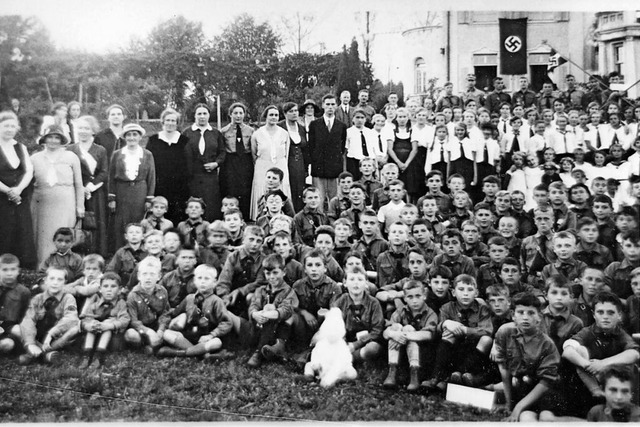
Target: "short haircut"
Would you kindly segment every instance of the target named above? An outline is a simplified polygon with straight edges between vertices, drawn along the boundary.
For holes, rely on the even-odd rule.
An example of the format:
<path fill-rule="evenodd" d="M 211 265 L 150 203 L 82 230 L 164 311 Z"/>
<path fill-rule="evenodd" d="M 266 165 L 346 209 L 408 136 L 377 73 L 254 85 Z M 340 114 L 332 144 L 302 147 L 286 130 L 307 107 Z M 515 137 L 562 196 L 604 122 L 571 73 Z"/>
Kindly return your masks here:
<path fill-rule="evenodd" d="M 282 190 L 278 189 L 277 189 L 269 191 L 264 197 L 264 200 L 267 201 L 270 197 L 275 196 L 279 197 L 283 204 L 287 199 L 287 197 Z"/>
<path fill-rule="evenodd" d="M 351 172 L 341 172 L 338 177 L 338 181 L 348 178 L 351 178 L 353 181 L 353 174 L 349 173 Z"/>
<path fill-rule="evenodd" d="M 501 265 L 501 270 L 504 265 L 515 266 L 518 268 L 518 271 L 521 271 L 521 266 L 517 259 L 512 257 L 508 257 L 504 259 Z"/>
<path fill-rule="evenodd" d="M 424 293 L 425 289 L 424 290 L 424 285 L 422 282 L 415 280 L 409 280 L 404 283 L 403 288 L 402 286 L 403 291 L 406 291 L 414 289 L 420 289 L 421 293 L 425 294 Z"/>
<path fill-rule="evenodd" d="M 615 217 L 616 219 L 622 216 L 629 216 L 633 218 L 637 223 L 638 219 L 638 212 L 634 207 L 630 206 L 623 206 L 619 208 L 619 210 L 615 213 Z"/>
<path fill-rule="evenodd" d="M 483 178 L 482 183 L 483 185 L 489 183 L 495 184 L 499 186 L 500 184 L 499 178 L 494 175 L 490 175 Z"/>
<path fill-rule="evenodd" d="M 262 266 L 265 271 L 271 271 L 277 269 L 284 270 L 285 262 L 281 255 L 277 254 L 269 254 L 262 262 Z"/>
<path fill-rule="evenodd" d="M 158 273 L 160 272 L 162 267 L 161 262 L 158 258 L 151 256 L 147 256 L 138 263 L 138 271 L 145 267 L 151 268 L 155 269 Z"/>
<path fill-rule="evenodd" d="M 184 235 L 182 235 L 178 229 L 174 227 L 172 227 L 163 231 L 163 236 L 165 236 L 170 233 L 177 235 L 180 243 L 180 246 L 184 245 L 185 241 L 185 239 Z"/>
<path fill-rule="evenodd" d="M 225 196 L 222 200 L 223 203 L 225 200 L 229 202 L 233 202 L 237 205 L 235 206 L 239 206 L 239 201 L 237 197 L 232 196 L 228 195 L 229 196 Z"/>
<path fill-rule="evenodd" d="M 485 292 L 487 299 L 491 297 L 502 296 L 509 298 L 510 296 L 510 292 L 508 287 L 502 284 L 495 284 L 488 287 L 487 288 Z"/>
<path fill-rule="evenodd" d="M 100 285 L 101 285 L 106 281 L 108 280 L 115 281 L 120 288 L 121 284 L 121 279 L 119 275 L 117 273 L 113 272 L 105 272 L 100 279 Z"/>
<path fill-rule="evenodd" d="M 468 274 L 459 274 L 454 280 L 454 288 L 460 283 L 473 286 L 477 289 L 477 284 L 476 279 L 472 276 Z"/>
<path fill-rule="evenodd" d="M 231 208 L 224 212 L 223 217 L 224 218 L 226 219 L 229 216 L 235 215 L 239 215 L 240 219 L 243 220 L 243 215 L 240 209 L 238 208 Z"/>
<path fill-rule="evenodd" d="M 230 232 L 224 221 L 220 220 L 216 220 L 212 223 L 210 223 L 206 230 L 206 236 L 207 238 L 213 234 L 214 233 L 221 233 L 225 234 L 227 238 L 230 236 Z"/>
<path fill-rule="evenodd" d="M 203 198 L 201 198 L 192 196 L 186 201 L 186 205 L 187 207 L 192 203 L 198 203 L 204 211 L 205 209 L 206 211 L 206 203 L 205 203 Z"/>
<path fill-rule="evenodd" d="M 487 245 L 489 248 L 491 245 L 502 246 L 506 248 L 509 246 L 506 240 L 506 239 L 501 236 L 493 236 L 488 240 Z"/>
<path fill-rule="evenodd" d="M 465 220 L 461 225 L 460 230 L 464 230 L 464 228 L 470 226 L 475 228 L 478 230 L 479 230 L 479 226 L 472 220 Z"/>
<path fill-rule="evenodd" d="M 53 236 L 53 240 L 56 240 L 58 236 L 64 236 L 71 237 L 73 241 L 73 231 L 68 227 L 60 227 L 55 231 Z"/>
<path fill-rule="evenodd" d="M 369 157 L 365 157 L 359 161 L 359 166 L 361 166 L 366 163 L 369 162 L 373 163 L 374 165 L 376 164 L 376 160 L 373 158 Z"/>
<path fill-rule="evenodd" d="M 505 190 L 501 190 L 496 193 L 496 198 L 502 198 L 507 197 L 511 198 L 511 194 L 509 191 Z"/>
<path fill-rule="evenodd" d="M 401 208 L 401 212 L 406 210 L 409 209 L 413 209 L 417 210 L 419 208 L 413 204 L 409 203 L 405 203 L 405 205 Z"/>
<path fill-rule="evenodd" d="M 423 257 L 425 260 L 425 262 L 427 258 L 425 253 L 420 247 L 414 246 L 409 249 L 407 253 L 407 258 L 413 253 L 417 254 Z"/>
<path fill-rule="evenodd" d="M 152 206 L 158 204 L 163 205 L 166 209 L 168 206 L 168 201 L 165 197 L 161 196 L 155 196 L 151 201 Z"/>
<path fill-rule="evenodd" d="M 571 294 L 571 292 L 573 283 L 568 281 L 563 275 L 557 274 L 553 274 L 545 280 L 545 292 L 549 291 L 551 287 L 561 288 L 568 289 Z"/>
<path fill-rule="evenodd" d="M 629 275 L 629 279 L 631 280 L 635 278 L 640 276 L 640 267 L 636 267 L 631 271 Z M 0 262 L 1 264 L 1 260 L 0 258 Z"/>
<path fill-rule="evenodd" d="M 633 244 L 638 245 L 640 245 L 640 233 L 636 230 L 632 230 L 624 235 L 622 238 L 623 242 L 628 240 L 629 241 Z"/>
<path fill-rule="evenodd" d="M 427 220 L 426 220 L 423 218 L 418 218 L 411 226 L 411 232 L 413 232 L 414 228 L 418 225 L 422 225 L 426 227 L 427 227 L 427 231 L 429 227 Z"/>
<path fill-rule="evenodd" d="M 550 205 L 548 204 L 541 204 L 543 205 L 539 205 L 533 210 L 534 218 L 539 213 L 553 213 L 553 211 Z"/>
<path fill-rule="evenodd" d="M 409 232 L 409 228 L 404 222 L 400 221 L 396 221 L 389 225 L 389 231 L 390 231 L 392 227 L 397 226 L 403 227 L 407 232 L 407 233 Z"/>
<path fill-rule="evenodd" d="M 262 238 L 266 237 L 265 236 L 264 230 L 260 227 L 255 225 L 249 225 L 244 229 L 243 234 L 243 239 L 248 236 L 251 235 Z"/>
<path fill-rule="evenodd" d="M 396 186 L 400 186 L 403 190 L 405 187 L 405 185 L 403 181 L 397 179 L 390 181 L 387 185 L 387 187 Z"/>
<path fill-rule="evenodd" d="M 61 266 L 54 265 L 50 265 L 46 270 L 46 275 L 48 276 L 50 271 L 61 271 L 65 274 L 64 275 L 65 280 L 68 279 L 69 271 L 65 268 Z"/>
<path fill-rule="evenodd" d="M 211 272 L 214 276 L 214 281 L 218 276 L 218 271 L 214 266 L 207 264 L 199 264 L 194 270 L 194 274 L 204 270 Z"/>
<path fill-rule="evenodd" d="M 479 211 L 480 210 L 487 210 L 493 213 L 493 212 L 490 205 L 488 203 L 483 202 L 476 204 L 474 207 L 474 213 Z"/>
<path fill-rule="evenodd" d="M 584 227 L 596 225 L 597 227 L 597 223 L 593 218 L 589 217 L 583 217 L 577 222 L 576 229 L 576 230 L 580 230 Z"/>
<path fill-rule="evenodd" d="M 512 308 L 519 306 L 529 307 L 533 307 L 539 312 L 541 308 L 541 303 L 537 297 L 531 292 L 522 292 L 515 295 L 512 300 Z"/>
<path fill-rule="evenodd" d="M 105 261 L 103 257 L 101 255 L 97 254 L 88 254 L 83 258 L 82 263 L 82 268 L 84 269 L 88 265 L 93 265 L 97 264 L 100 271 L 104 271 L 105 265 Z M 2 263 L 0 258 L 0 264 Z"/>
<path fill-rule="evenodd" d="M 608 291 L 602 291 L 595 295 L 592 301 L 592 307 L 595 308 L 598 303 L 606 303 L 608 302 L 613 304 L 621 314 L 623 312 L 624 308 L 622 303 L 619 297 L 613 293 Z"/>
<path fill-rule="evenodd" d="M 322 98 L 322 102 L 323 102 L 329 99 L 336 99 L 336 97 L 335 95 L 331 93 L 326 93 Z"/>
<path fill-rule="evenodd" d="M 320 249 L 314 248 L 312 249 L 306 253 L 303 259 L 303 265 L 306 265 L 306 260 L 309 258 L 320 258 L 325 266 L 327 261 L 324 254 Z"/>
<path fill-rule="evenodd" d="M 612 378 L 615 378 L 622 383 L 633 383 L 633 379 L 634 377 L 630 369 L 627 365 L 618 364 L 614 364 L 606 367 L 599 376 L 599 380 L 603 387 L 606 388 L 608 380 Z"/>
<path fill-rule="evenodd" d="M 453 277 L 453 273 L 448 267 L 441 265 L 436 267 L 436 266 L 432 267 L 429 271 L 429 277 L 432 279 L 439 277 L 443 279 L 451 280 Z"/>
<path fill-rule="evenodd" d="M 363 216 L 376 217 L 377 219 L 377 215 L 376 213 L 373 209 L 369 208 L 367 208 L 361 213 L 360 218 L 362 219 Z"/>
<path fill-rule="evenodd" d="M 435 176 L 441 177 L 440 178 L 442 181 L 443 179 L 443 175 L 441 171 L 437 170 L 431 170 L 425 177 L 425 181 L 427 181 L 431 178 Z"/>
<path fill-rule="evenodd" d="M 453 173 L 455 174 L 450 175 L 447 180 L 447 183 L 449 183 L 455 178 L 462 179 L 464 183 L 465 181 L 465 177 L 458 173 Z"/>
<path fill-rule="evenodd" d="M 555 182 L 550 183 L 548 187 L 550 191 L 553 190 L 560 190 L 564 192 L 568 191 L 566 186 L 563 182 L 559 181 L 555 181 Z"/>
<path fill-rule="evenodd" d="M 273 167 L 269 169 L 268 169 L 265 174 L 270 172 L 278 176 L 280 181 L 282 181 L 284 178 L 284 174 L 283 170 L 277 167 Z"/>
<path fill-rule="evenodd" d="M 359 251 L 355 250 L 351 250 L 345 255 L 344 259 L 345 261 L 350 258 L 353 257 L 360 259 L 362 261 L 364 261 L 364 255 Z"/>
<path fill-rule="evenodd" d="M 319 189 L 317 187 L 313 186 L 307 186 L 303 191 L 303 198 L 304 198 L 310 193 L 319 193 Z"/>
<path fill-rule="evenodd" d="M 333 241 L 335 238 L 335 231 L 333 227 L 329 225 L 322 225 L 318 227 L 317 227 L 314 234 L 314 241 L 319 235 L 324 234 L 329 235 Z"/>
<path fill-rule="evenodd" d="M 276 239 L 285 239 L 289 241 L 291 244 L 292 240 L 291 235 L 286 231 L 282 230 L 278 230 L 273 236 L 274 244 Z"/>
<path fill-rule="evenodd" d="M 0 265 L 14 264 L 18 264 L 18 266 L 20 265 L 20 261 L 18 257 L 13 254 L 9 253 L 5 253 L 5 254 L 0 255 Z"/>
<path fill-rule="evenodd" d="M 365 269 L 360 266 L 354 266 L 350 268 L 345 270 L 345 279 L 350 275 L 357 274 L 362 275 L 366 277 L 366 273 Z"/>
<path fill-rule="evenodd" d="M 563 230 L 565 231 L 560 231 L 555 233 L 552 240 L 554 241 L 557 239 L 573 239 L 575 243 L 576 241 L 577 243 L 577 239 L 576 235 L 569 231 Z"/>
<path fill-rule="evenodd" d="M 336 220 L 333 225 L 334 229 L 339 225 L 343 225 L 348 227 L 351 229 L 353 229 L 353 225 L 350 219 L 342 217 Z"/>
<path fill-rule="evenodd" d="M 366 194 L 366 190 L 363 184 L 359 182 L 354 182 L 350 188 L 350 191 L 354 189 L 359 189 L 365 194 Z"/>
<path fill-rule="evenodd" d="M 162 239 L 163 235 L 162 231 L 160 230 L 152 229 L 144 235 L 143 240 L 145 243 L 147 239 L 154 236 L 159 237 Z"/>
<path fill-rule="evenodd" d="M 197 257 L 199 255 L 199 251 L 197 247 L 195 245 L 189 244 L 185 244 L 179 248 L 177 252 L 177 256 L 179 256 L 184 252 L 186 251 L 191 252 Z"/>
<path fill-rule="evenodd" d="M 271 228 L 272 227 L 276 221 L 284 221 L 288 223 L 290 228 L 294 220 L 292 218 L 284 214 L 276 214 L 269 220 L 269 224 Z"/>
<path fill-rule="evenodd" d="M 533 190 L 536 191 L 545 191 L 543 192 L 548 193 L 548 187 L 543 184 L 539 184 L 535 186 Z"/>

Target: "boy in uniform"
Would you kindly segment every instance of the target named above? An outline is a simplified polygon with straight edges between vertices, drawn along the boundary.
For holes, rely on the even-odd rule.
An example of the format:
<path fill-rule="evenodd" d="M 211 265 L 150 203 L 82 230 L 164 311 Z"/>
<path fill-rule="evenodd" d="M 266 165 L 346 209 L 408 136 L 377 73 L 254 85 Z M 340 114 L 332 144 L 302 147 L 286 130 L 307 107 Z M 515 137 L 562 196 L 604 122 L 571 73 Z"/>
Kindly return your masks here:
<path fill-rule="evenodd" d="M 379 255 L 386 251 L 389 247 L 388 242 L 380 237 L 380 232 L 376 213 L 371 209 L 366 209 L 360 216 L 359 228 L 362 230 L 362 237 L 356 240 L 352 246 L 351 250 L 359 252 L 363 255 L 363 259 L 364 267 L 367 272 L 367 276 L 370 281 L 377 281 L 377 260 Z"/>
<path fill-rule="evenodd" d="M 394 313 L 396 309 L 401 308 L 403 304 L 404 292 L 404 284 L 410 281 L 417 281 L 423 284 L 426 289 L 429 285 L 429 280 L 427 272 L 427 267 L 428 263 L 424 254 L 419 248 L 410 248 L 408 254 L 410 277 L 405 277 L 396 282 L 385 285 L 376 293 L 376 298 L 384 304 L 385 318 L 389 318 Z"/>
<path fill-rule="evenodd" d="M 630 283 L 630 272 L 634 269 L 640 267 L 640 233 L 636 230 L 628 233 L 622 239 L 622 253 L 624 257 L 622 261 L 617 261 L 610 264 L 604 271 L 605 279 L 605 283 L 611 290 L 615 294 L 620 298 L 625 299 L 632 295 Z"/>
<path fill-rule="evenodd" d="M 142 247 L 143 229 L 139 223 L 128 223 L 125 228 L 125 235 L 126 245 L 118 249 L 109 263 L 106 268 L 106 272 L 114 272 L 119 275 L 121 279 L 121 283 L 128 283 L 131 275 L 135 267 L 147 254 Z"/>
<path fill-rule="evenodd" d="M 616 366 L 614 365 L 607 368 L 602 374 L 603 392 L 605 397 L 606 403 L 597 405 L 590 409 L 587 415 L 587 421 L 594 422 L 640 422 L 640 408 L 631 401 L 633 394 L 633 377 L 630 371 L 622 366 Z"/>
<path fill-rule="evenodd" d="M 177 228 L 183 236 L 185 244 L 195 247 L 206 244 L 204 237 L 206 231 L 209 224 L 209 222 L 203 219 L 206 208 L 206 204 L 202 198 L 190 197 L 187 201 L 186 213 L 188 217 L 187 220 L 183 221 L 178 224 Z"/>
<path fill-rule="evenodd" d="M 153 230 L 158 230 L 163 232 L 168 229 L 173 228 L 174 224 L 169 220 L 164 217 L 168 209 L 168 200 L 162 196 L 155 196 L 151 201 L 151 215 L 141 221 L 144 235 Z"/>
<path fill-rule="evenodd" d="M 463 237 L 462 253 L 473 260 L 475 267 L 478 268 L 489 261 L 489 249 L 487 245 L 480 240 L 480 230 L 478 225 L 472 220 L 467 220 L 462 223 L 460 230 L 461 234 Z"/>
<path fill-rule="evenodd" d="M 579 220 L 577 226 L 578 235 L 580 239 L 577 249 L 574 256 L 577 260 L 584 262 L 587 266 L 603 270 L 614 260 L 609 249 L 597 242 L 599 236 L 598 225 L 595 220 L 589 217 L 584 217 Z"/>
<path fill-rule="evenodd" d="M 543 267 L 541 276 L 544 281 L 553 275 L 561 275 L 568 281 L 574 281 L 580 277 L 587 266 L 584 262 L 576 260 L 574 256 L 577 246 L 576 236 L 572 233 L 568 231 L 560 231 L 555 234 L 553 238 L 553 251 L 556 256 L 556 261 Z"/>
<path fill-rule="evenodd" d="M 79 312 L 82 312 L 83 307 L 86 300 L 97 293 L 100 287 L 100 279 L 105 268 L 105 262 L 103 256 L 96 254 L 89 254 L 82 259 L 82 266 L 83 276 L 71 283 L 65 284 L 65 292 L 69 293 L 76 298 L 77 305 Z"/>
<path fill-rule="evenodd" d="M 294 243 L 304 244 L 308 246 L 313 246 L 313 242 L 316 228 L 322 225 L 329 225 L 329 220 L 327 215 L 323 213 L 319 207 L 321 202 L 320 197 L 320 191 L 315 187 L 307 187 L 303 192 L 303 200 L 305 204 L 304 208 L 294 216 Z"/>
<path fill-rule="evenodd" d="M 479 295 L 480 298 L 485 298 L 486 294 L 486 290 L 489 286 L 496 285 L 501 283 L 500 273 L 503 261 L 509 256 L 509 254 L 506 240 L 501 237 L 493 237 L 488 241 L 489 251 L 489 256 L 490 260 L 488 264 L 484 264 L 477 270 L 477 279 Z"/>
<path fill-rule="evenodd" d="M 30 305 L 31 293 L 26 287 L 18 282 L 18 278 L 20 273 L 20 261 L 14 254 L 2 254 L 0 257 L 0 354 L 8 353 L 15 349 L 16 342 L 21 340 L 20 324 L 24 317 Z"/>
<path fill-rule="evenodd" d="M 210 265 L 216 269 L 216 271 L 221 271 L 230 253 L 228 246 L 229 236 L 229 231 L 224 222 L 220 220 L 216 220 L 208 226 L 206 234 L 207 246 L 199 249 L 199 263 Z"/>
<path fill-rule="evenodd" d="M 428 264 L 432 262 L 434 257 L 442 253 L 442 250 L 432 241 L 426 220 L 419 218 L 411 225 L 411 235 L 415 243 L 414 246 L 420 248 L 425 254 L 425 258 Z"/>
<path fill-rule="evenodd" d="M 426 302 L 429 307 L 436 313 L 439 313 L 442 306 L 450 302 L 454 301 L 450 288 L 453 281 L 451 270 L 444 266 L 441 266 L 436 268 L 431 268 L 428 273 L 429 279 L 429 285 L 427 289 Z"/>
<path fill-rule="evenodd" d="M 197 289 L 194 282 L 194 270 L 197 263 L 196 250 L 188 246 L 184 246 L 178 251 L 178 256 L 176 261 L 177 267 L 172 271 L 163 276 L 158 283 L 167 290 L 169 305 L 173 310 L 190 294 L 195 293 Z"/>
<path fill-rule="evenodd" d="M 81 276 L 82 268 L 82 257 L 71 250 L 74 242 L 73 233 L 71 228 L 63 227 L 56 230 L 54 234 L 53 239 L 56 250 L 45 259 L 40 267 L 39 273 L 43 274 L 47 272 L 48 267 L 53 266 L 63 268 L 67 270 L 68 281 L 73 281 Z"/>
<path fill-rule="evenodd" d="M 389 242 L 390 246 L 388 250 L 380 254 L 377 259 L 377 285 L 379 289 L 390 283 L 394 283 L 410 274 L 408 266 L 408 256 L 409 247 L 408 243 L 408 226 L 400 221 L 397 221 L 389 226 Z"/>
<path fill-rule="evenodd" d="M 582 321 L 577 317 L 571 313 L 572 293 L 571 283 L 566 280 L 563 276 L 557 275 L 553 275 L 546 279 L 546 297 L 548 301 L 548 306 L 542 311 L 541 324 L 542 329 L 553 341 L 559 352 L 563 349 L 564 342 L 580 331 L 583 327 Z"/>
<path fill-rule="evenodd" d="M 442 240 L 442 244 L 443 254 L 435 256 L 432 265 L 435 268 L 443 265 L 450 269 L 453 277 L 463 274 L 467 274 L 476 277 L 476 269 L 472 259 L 467 256 L 463 255 L 461 251 L 462 237 L 459 231 L 455 229 L 447 229 L 443 235 Z"/>

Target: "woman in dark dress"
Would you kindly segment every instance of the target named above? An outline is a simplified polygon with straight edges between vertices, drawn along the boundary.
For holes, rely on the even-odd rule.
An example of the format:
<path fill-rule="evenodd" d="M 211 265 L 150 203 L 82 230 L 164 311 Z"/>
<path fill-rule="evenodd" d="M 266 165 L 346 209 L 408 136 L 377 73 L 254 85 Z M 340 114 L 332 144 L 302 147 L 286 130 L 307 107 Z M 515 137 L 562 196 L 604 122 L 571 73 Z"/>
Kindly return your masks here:
<path fill-rule="evenodd" d="M 156 172 L 156 186 L 155 195 L 167 198 L 169 205 L 165 218 L 176 224 L 186 219 L 185 207 L 189 192 L 187 182 L 185 147 L 189 139 L 176 130 L 180 116 L 178 112 L 172 109 L 167 109 L 162 112 L 160 117 L 163 128 L 160 132 L 149 137 L 146 149 L 153 154 Z"/>
<path fill-rule="evenodd" d="M 85 195 L 85 221 L 90 211 L 94 215 L 96 227 L 93 231 L 93 243 L 91 247 L 83 248 L 88 253 L 98 253 L 106 258 L 107 253 L 107 193 L 108 161 L 105 148 L 94 143 L 94 136 L 99 130 L 99 123 L 93 116 L 82 116 L 75 121 L 74 128 L 77 138 L 77 142 L 66 149 L 76 154 L 80 160 L 82 179 Z"/>
<path fill-rule="evenodd" d="M 189 139 L 185 149 L 185 153 L 187 164 L 188 183 L 190 196 L 202 198 L 206 205 L 204 219 L 209 222 L 221 218 L 221 201 L 218 174 L 218 170 L 225 161 L 226 155 L 224 137 L 219 131 L 211 127 L 209 123 L 210 111 L 208 106 L 204 104 L 198 104 L 195 109 L 195 123 L 181 133 Z M 251 187 L 250 182 L 242 184 Z"/>
<path fill-rule="evenodd" d="M 238 198 L 241 213 L 245 219 L 249 218 L 251 199 L 251 187 L 254 171 L 254 164 L 251 152 L 251 139 L 254 129 L 243 123 L 246 115 L 247 109 L 243 103 L 233 103 L 228 111 L 231 122 L 220 130 L 225 140 L 226 158 L 220 168 L 220 190 L 222 198 L 229 196 Z"/>
<path fill-rule="evenodd" d="M 21 267 L 28 268 L 36 268 L 36 255 L 32 225 L 28 187 L 33 177 L 33 165 L 25 146 L 17 142 L 14 138 L 20 128 L 18 118 L 13 112 L 1 112 L 0 117 L 0 194 L 0 236 L 0 254 L 11 253 L 17 256 L 21 262 Z"/>
<path fill-rule="evenodd" d="M 123 124 L 125 117 L 123 107 L 117 104 L 114 104 L 107 108 L 107 119 L 109 123 L 109 127 L 101 131 L 95 135 L 95 143 L 102 146 L 106 149 L 107 157 L 110 163 L 113 152 L 124 147 L 126 144 L 122 133 L 123 129 Z"/>
<path fill-rule="evenodd" d="M 388 152 L 390 160 L 397 164 L 400 171 L 399 179 L 403 181 L 405 185 L 405 189 L 409 197 L 410 202 L 415 203 L 420 195 L 420 178 L 423 173 L 419 168 L 417 161 L 415 161 L 418 152 L 417 141 L 412 136 L 411 125 L 408 114 L 408 110 L 404 108 L 399 108 L 396 112 L 396 124 L 393 133 L 394 139 L 388 139 Z"/>
<path fill-rule="evenodd" d="M 288 102 L 283 105 L 283 111 L 285 115 L 285 120 L 279 122 L 278 125 L 286 130 L 289 134 L 290 145 L 289 149 L 288 164 L 289 178 L 291 193 L 291 197 L 295 212 L 298 212 L 304 208 L 303 197 L 303 193 L 308 166 L 308 154 L 306 149 L 307 143 L 305 127 L 299 124 L 299 110 L 297 104 L 292 102 Z"/>

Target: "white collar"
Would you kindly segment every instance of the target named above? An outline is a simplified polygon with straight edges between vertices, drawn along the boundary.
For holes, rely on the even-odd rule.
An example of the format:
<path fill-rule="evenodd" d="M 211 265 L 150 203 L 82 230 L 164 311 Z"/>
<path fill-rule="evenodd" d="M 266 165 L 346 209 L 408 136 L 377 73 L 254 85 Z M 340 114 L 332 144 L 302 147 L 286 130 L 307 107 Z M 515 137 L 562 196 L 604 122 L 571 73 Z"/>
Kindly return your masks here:
<path fill-rule="evenodd" d="M 180 133 L 176 131 L 171 135 L 169 134 L 163 130 L 159 132 L 159 137 L 169 145 L 176 144 L 178 141 L 180 137 Z"/>
<path fill-rule="evenodd" d="M 194 132 L 195 131 L 202 129 L 195 123 L 194 123 L 191 128 Z M 209 123 L 206 124 L 208 125 L 204 128 L 205 132 L 207 130 L 212 131 L 213 129 Z"/>

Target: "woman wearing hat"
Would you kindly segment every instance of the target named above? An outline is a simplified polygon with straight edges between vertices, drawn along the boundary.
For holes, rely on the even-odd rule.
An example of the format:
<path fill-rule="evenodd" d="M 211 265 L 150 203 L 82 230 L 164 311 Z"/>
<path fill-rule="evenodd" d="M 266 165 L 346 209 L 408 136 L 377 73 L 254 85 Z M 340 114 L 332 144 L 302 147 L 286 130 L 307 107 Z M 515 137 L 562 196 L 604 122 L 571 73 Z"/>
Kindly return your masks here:
<path fill-rule="evenodd" d="M 277 124 L 289 133 L 289 149 L 288 162 L 289 182 L 291 190 L 291 197 L 295 212 L 301 211 L 304 207 L 303 194 L 308 167 L 309 160 L 308 160 L 306 132 L 304 127 L 299 124 L 299 114 L 298 105 L 292 102 L 288 102 L 283 105 L 283 111 L 286 119 L 281 121 Z"/>
<path fill-rule="evenodd" d="M 50 126 L 38 142 L 46 148 L 32 155 L 31 159 L 33 164 L 34 178 L 34 191 L 31 203 L 31 212 L 37 252 L 38 265 L 55 250 L 53 239 L 55 231 L 61 227 L 74 228 L 77 219 L 84 217 L 85 209 L 84 204 L 85 196 L 82 178 L 80 161 L 76 155 L 66 150 L 65 146 L 69 144 L 69 139 L 62 128 L 55 126 Z"/>
<path fill-rule="evenodd" d="M 224 163 L 220 167 L 220 189 L 222 198 L 229 196 L 236 197 L 239 201 L 239 206 L 244 218 L 249 218 L 251 196 L 251 187 L 247 184 L 253 181 L 254 164 L 251 152 L 251 135 L 255 132 L 253 128 L 243 123 L 247 112 L 246 106 L 241 103 L 233 103 L 228 111 L 231 122 L 219 131 L 224 135 L 226 156 Z"/>
<path fill-rule="evenodd" d="M 108 161 L 105 148 L 94 143 L 94 136 L 99 130 L 98 121 L 92 116 L 82 116 L 75 120 L 73 128 L 76 135 L 76 142 L 67 149 L 77 155 L 80 161 L 84 189 L 85 211 L 93 213 L 95 221 L 94 239 L 91 247 L 85 248 L 88 253 L 98 253 L 103 256 L 107 256 L 107 193 Z"/>
<path fill-rule="evenodd" d="M 320 108 L 313 99 L 306 99 L 301 108 L 302 114 L 303 114 L 299 119 L 300 124 L 304 127 L 306 133 L 305 137 L 308 142 L 309 138 L 309 124 L 313 121 L 319 116 L 321 112 Z"/>
<path fill-rule="evenodd" d="M 216 219 L 221 219 L 221 201 L 218 175 L 220 166 L 224 163 L 226 158 L 225 143 L 223 135 L 209 124 L 210 110 L 206 104 L 197 104 L 195 110 L 195 121 L 193 125 L 183 131 L 183 135 L 189 139 L 185 151 L 190 196 L 202 198 L 206 206 L 204 218 L 208 223 Z M 249 186 L 249 182 L 241 184 Z"/>
<path fill-rule="evenodd" d="M 58 126 L 62 131 L 64 136 L 70 141 L 71 135 L 71 130 L 67 120 L 68 113 L 68 109 L 67 105 L 63 102 L 57 102 L 53 104 L 51 111 L 51 115 L 43 116 L 43 121 L 41 126 L 40 135 L 44 135 L 45 131 L 52 126 Z"/>
<path fill-rule="evenodd" d="M 18 116 L 12 112 L 1 112 L 0 118 L 0 254 L 10 253 L 15 255 L 20 259 L 22 267 L 34 269 L 35 265 L 35 256 L 28 187 L 33 177 L 33 166 L 26 147 L 15 140 L 16 135 L 20 128 Z"/>
<path fill-rule="evenodd" d="M 116 248 L 120 248 L 125 244 L 124 235 L 126 224 L 141 222 L 154 194 L 156 179 L 154 159 L 152 153 L 140 146 L 140 142 L 146 131 L 138 124 L 131 123 L 124 126 L 123 131 L 123 136 L 126 142 L 126 146 L 114 152 L 109 167 L 108 192 L 108 205 L 111 212 L 115 213 L 114 228 Z"/>

